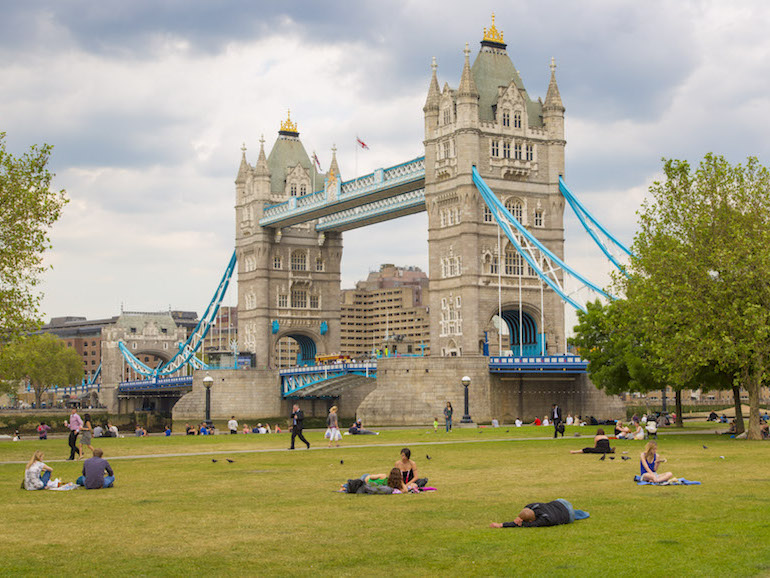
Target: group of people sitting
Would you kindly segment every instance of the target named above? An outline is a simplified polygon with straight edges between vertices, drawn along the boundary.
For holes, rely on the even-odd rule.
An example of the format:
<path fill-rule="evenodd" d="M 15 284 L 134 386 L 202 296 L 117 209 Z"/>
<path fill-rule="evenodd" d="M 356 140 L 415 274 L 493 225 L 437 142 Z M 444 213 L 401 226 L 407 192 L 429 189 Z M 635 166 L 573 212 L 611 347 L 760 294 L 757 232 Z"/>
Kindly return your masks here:
<path fill-rule="evenodd" d="M 244 425 L 242 433 L 247 434 L 253 433 L 254 434 L 260 434 L 281 433 L 281 428 L 277 423 L 272 429 L 269 423 L 261 424 L 263 423 L 258 423 L 255 427 L 251 428 L 245 423 Z"/>
<path fill-rule="evenodd" d="M 115 479 L 114 473 L 108 461 L 103 458 L 103 451 L 99 448 L 92 448 L 92 457 L 85 460 L 82 467 L 82 475 L 77 478 L 75 485 L 71 484 L 72 488 L 80 486 L 90 489 L 108 488 L 113 486 Z M 26 467 L 22 488 L 30 491 L 50 489 L 61 489 L 60 479 L 51 480 L 53 469 L 43 462 L 44 453 L 38 449 L 33 455 Z"/>
<path fill-rule="evenodd" d="M 364 474 L 359 478 L 351 479 L 340 485 L 340 492 L 363 494 L 384 494 L 417 493 L 426 487 L 428 478 L 418 478 L 417 464 L 411 458 L 411 452 L 409 448 L 402 448 L 399 458 L 387 474 Z"/>

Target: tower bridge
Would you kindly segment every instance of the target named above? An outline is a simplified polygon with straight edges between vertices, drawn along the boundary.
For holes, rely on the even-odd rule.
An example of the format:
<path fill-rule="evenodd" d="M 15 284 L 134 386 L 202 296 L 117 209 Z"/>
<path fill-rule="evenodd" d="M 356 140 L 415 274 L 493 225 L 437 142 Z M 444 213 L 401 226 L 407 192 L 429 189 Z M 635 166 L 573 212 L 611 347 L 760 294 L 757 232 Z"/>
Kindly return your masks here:
<path fill-rule="evenodd" d="M 308 413 L 326 413 L 326 400 L 335 399 L 342 413 L 381 423 L 427 423 L 449 402 L 460 408 L 462 375 L 471 377 L 471 409 L 477 419 L 525 417 L 544 414 L 554 401 L 573 413 L 607 415 L 620 408 L 617 401 L 596 390 L 587 379 L 584 361 L 566 355 L 564 303 L 581 306 L 565 289 L 565 279 L 572 278 L 590 291 L 604 293 L 565 264 L 563 214 L 567 195 L 561 177 L 565 175 L 565 111 L 558 88 L 553 60 L 545 99 L 531 98 L 494 23 L 485 33 L 473 61 L 467 44 L 457 87 L 439 83 L 435 58 L 424 106 L 424 156 L 343 181 L 334 148 L 329 170 L 321 174 L 303 147 L 297 122 L 285 119 L 269 154 L 262 137 L 256 163 L 250 165 L 244 148 L 235 182 L 236 252 L 238 272 L 239 348 L 255 355 L 257 368 L 250 371 L 217 372 L 214 412 L 223 415 L 272 416 L 286 413 L 288 400 L 300 400 Z M 422 211 L 428 212 L 430 356 L 379 359 L 375 367 L 299 368 L 277 372 L 278 342 L 286 337 L 298 342 L 297 366 L 311 365 L 316 355 L 340 351 L 340 268 L 344 231 Z M 198 418 L 204 395 L 200 370 L 193 377 L 192 389 L 174 408 L 175 418 Z M 512 351 L 517 363 L 503 357 L 490 361 L 489 347 Z M 497 336 L 497 343 L 488 344 L 486 335 Z M 590 233 L 598 241 L 604 229 Z"/>

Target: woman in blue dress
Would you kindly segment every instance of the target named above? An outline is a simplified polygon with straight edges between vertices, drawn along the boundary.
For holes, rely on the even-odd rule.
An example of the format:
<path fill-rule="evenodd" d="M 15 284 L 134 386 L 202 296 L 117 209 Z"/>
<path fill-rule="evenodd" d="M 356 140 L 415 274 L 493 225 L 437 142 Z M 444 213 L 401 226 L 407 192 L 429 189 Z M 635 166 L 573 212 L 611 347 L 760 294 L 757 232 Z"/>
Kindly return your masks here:
<path fill-rule="evenodd" d="M 667 461 L 657 454 L 657 442 L 651 441 L 646 444 L 645 450 L 640 455 L 640 468 L 641 480 L 656 483 L 668 482 L 674 478 L 672 472 L 668 472 L 661 474 L 657 473 L 657 469 L 660 463 Z"/>

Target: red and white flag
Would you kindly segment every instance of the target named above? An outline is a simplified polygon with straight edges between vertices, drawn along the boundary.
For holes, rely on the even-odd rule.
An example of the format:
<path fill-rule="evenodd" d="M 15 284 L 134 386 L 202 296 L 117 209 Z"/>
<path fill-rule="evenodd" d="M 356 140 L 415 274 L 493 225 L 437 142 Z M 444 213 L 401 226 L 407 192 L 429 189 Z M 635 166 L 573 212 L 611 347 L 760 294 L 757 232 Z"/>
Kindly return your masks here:
<path fill-rule="evenodd" d="M 369 150 L 369 148 L 367 144 L 360 139 L 361 138 L 356 137 L 357 144 L 363 149 L 368 150 Z"/>
<path fill-rule="evenodd" d="M 319 160 L 315 152 L 313 154 L 313 160 L 319 171 L 321 171 L 321 165 Z"/>

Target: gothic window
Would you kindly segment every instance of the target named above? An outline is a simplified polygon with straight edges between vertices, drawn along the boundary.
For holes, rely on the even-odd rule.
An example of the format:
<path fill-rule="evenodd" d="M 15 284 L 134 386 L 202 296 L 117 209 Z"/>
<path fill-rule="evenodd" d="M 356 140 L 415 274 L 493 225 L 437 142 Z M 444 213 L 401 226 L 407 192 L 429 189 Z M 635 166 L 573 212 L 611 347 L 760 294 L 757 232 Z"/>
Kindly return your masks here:
<path fill-rule="evenodd" d="M 304 251 L 300 250 L 292 251 L 291 258 L 291 271 L 307 271 L 307 264 L 306 255 Z"/>
<path fill-rule="evenodd" d="M 443 113 L 443 124 L 449 124 L 451 121 L 451 113 L 449 108 L 446 108 Z"/>
<path fill-rule="evenodd" d="M 282 265 L 281 258 L 279 255 L 275 255 L 273 259 L 273 268 L 276 269 L 281 269 Z"/>
<path fill-rule="evenodd" d="M 447 209 L 447 222 L 448 226 L 452 226 L 455 224 L 454 217 L 454 210 L 453 212 L 450 208 L 448 211 Z"/>
<path fill-rule="evenodd" d="M 494 221 L 493 216 L 491 211 L 489 207 L 485 204 L 483 210 L 483 221 L 487 223 L 490 223 Z"/>
<path fill-rule="evenodd" d="M 514 149 L 514 157 L 517 161 L 522 159 L 522 147 L 520 143 L 516 143 Z"/>
<path fill-rule="evenodd" d="M 307 293 L 304 289 L 296 288 L 291 290 L 291 308 L 307 308 Z"/>
<path fill-rule="evenodd" d="M 503 158 L 510 158 L 510 142 L 504 140 L 503 145 Z"/>
<path fill-rule="evenodd" d="M 508 111 L 504 111 L 502 115 L 502 124 L 505 128 L 510 126 L 510 114 Z"/>
<path fill-rule="evenodd" d="M 526 160 L 528 161 L 532 161 L 534 157 L 534 145 L 529 144 L 527 145 L 526 146 Z"/>
<path fill-rule="evenodd" d="M 303 196 L 307 194 L 307 188 L 306 184 L 302 184 L 301 186 L 300 184 L 300 195 Z"/>
<path fill-rule="evenodd" d="M 489 273 L 492 274 L 498 274 L 499 270 L 498 258 L 497 256 L 493 256 L 489 261 Z"/>
<path fill-rule="evenodd" d="M 523 206 L 521 201 L 517 199 L 508 199 L 505 203 L 506 209 L 520 222 L 522 222 L 523 210 Z"/>
<path fill-rule="evenodd" d="M 543 215 L 543 210 L 541 209 L 537 209 L 534 214 L 534 225 L 537 227 L 542 227 L 544 226 Z"/>
<path fill-rule="evenodd" d="M 456 207 L 454 211 L 455 211 L 455 221 L 458 225 L 461 221 L 461 215 L 460 208 L 458 207 Z"/>
<path fill-rule="evenodd" d="M 514 115 L 514 128 L 521 128 L 521 113 L 517 111 Z"/>
<path fill-rule="evenodd" d="M 285 294 L 279 294 L 278 297 L 278 307 L 281 308 L 287 308 L 288 306 L 288 296 Z"/>
<path fill-rule="evenodd" d="M 309 300 L 309 307 L 312 309 L 318 309 L 319 307 L 319 296 L 317 295 L 310 295 Z"/>
<path fill-rule="evenodd" d="M 518 276 L 524 274 L 523 265 L 523 259 L 517 252 L 512 249 L 507 249 L 505 253 L 505 265 L 504 274 Z"/>
<path fill-rule="evenodd" d="M 499 141 L 497 140 L 492 140 L 491 143 L 491 156 L 494 157 L 498 157 L 499 155 Z"/>
<path fill-rule="evenodd" d="M 324 263 L 323 259 L 319 258 L 316 258 L 315 270 L 318 272 L 323 272 L 324 270 Z"/>
<path fill-rule="evenodd" d="M 292 197 L 296 197 L 297 195 L 297 185 L 293 183 L 290 186 L 290 194 Z"/>
<path fill-rule="evenodd" d="M 440 225 L 441 227 L 445 227 L 446 225 L 446 214 L 444 210 L 441 210 L 440 213 Z"/>

